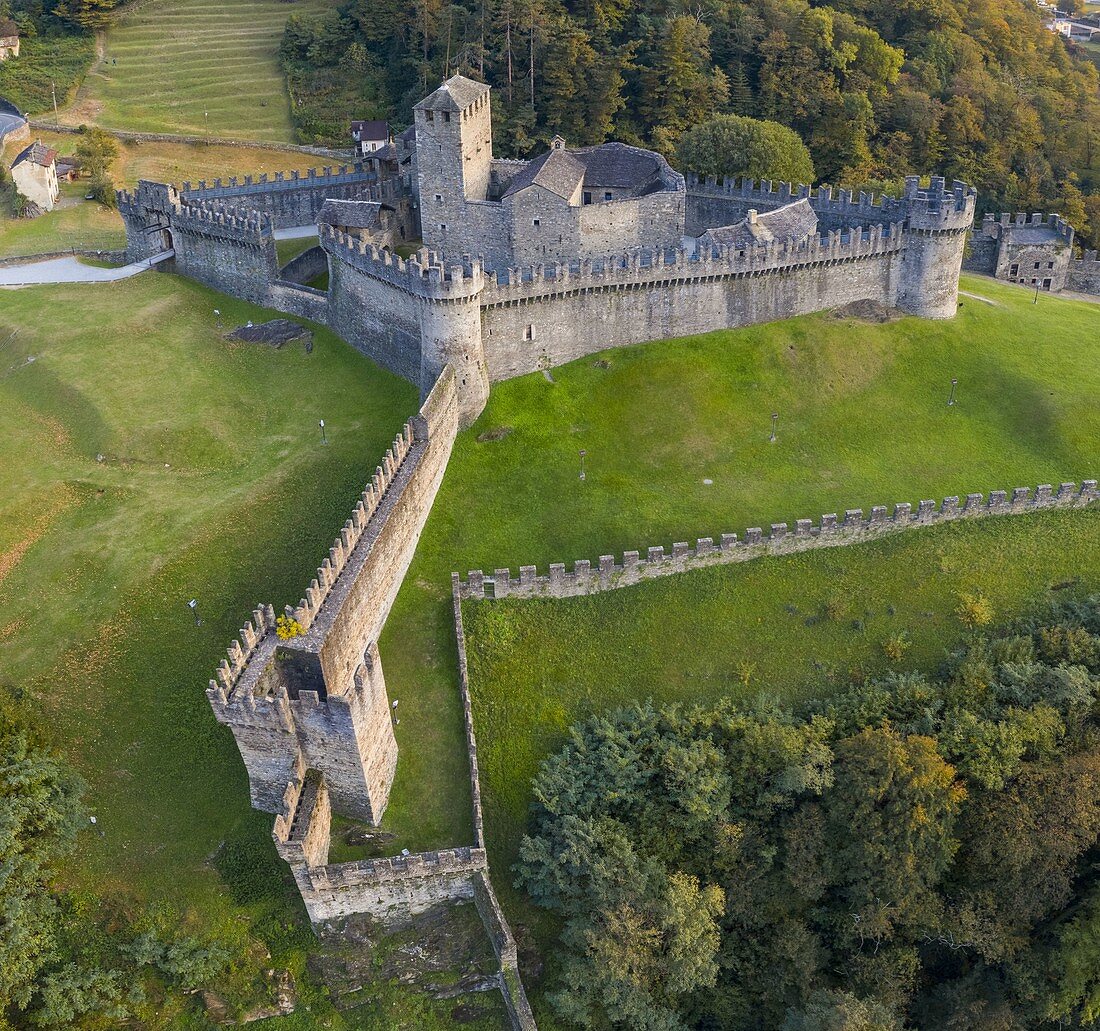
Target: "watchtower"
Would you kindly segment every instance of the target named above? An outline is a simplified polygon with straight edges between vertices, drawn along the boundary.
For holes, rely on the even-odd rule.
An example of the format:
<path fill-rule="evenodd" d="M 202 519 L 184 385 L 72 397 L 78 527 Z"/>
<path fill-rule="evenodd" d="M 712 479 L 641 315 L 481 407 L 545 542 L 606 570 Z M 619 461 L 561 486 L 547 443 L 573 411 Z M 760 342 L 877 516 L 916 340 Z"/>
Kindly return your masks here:
<path fill-rule="evenodd" d="M 456 74 L 414 107 L 418 182 L 423 238 L 426 245 L 433 249 L 445 250 L 449 231 L 463 225 L 466 201 L 485 201 L 488 196 L 492 155 L 492 137 L 489 86 Z"/>

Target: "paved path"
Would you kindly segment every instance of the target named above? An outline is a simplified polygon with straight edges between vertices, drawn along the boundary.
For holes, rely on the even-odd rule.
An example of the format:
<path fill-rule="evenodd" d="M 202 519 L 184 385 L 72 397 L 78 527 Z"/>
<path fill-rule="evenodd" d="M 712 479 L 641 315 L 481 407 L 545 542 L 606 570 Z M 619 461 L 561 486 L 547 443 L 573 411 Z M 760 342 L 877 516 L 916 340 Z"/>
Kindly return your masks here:
<path fill-rule="evenodd" d="M 33 285 L 101 282 L 113 282 L 134 276 L 173 256 L 174 252 L 169 250 L 151 258 L 116 268 L 101 268 L 84 264 L 74 257 L 68 257 L 0 268 L 0 287 L 11 287 Z"/>
<path fill-rule="evenodd" d="M 281 229 L 275 229 L 274 236 L 276 240 L 299 239 L 318 235 L 319 230 L 317 224 L 288 227 Z"/>
<path fill-rule="evenodd" d="M 8 134 L 17 130 L 24 124 L 24 119 L 19 116 L 0 110 L 0 145 Z"/>

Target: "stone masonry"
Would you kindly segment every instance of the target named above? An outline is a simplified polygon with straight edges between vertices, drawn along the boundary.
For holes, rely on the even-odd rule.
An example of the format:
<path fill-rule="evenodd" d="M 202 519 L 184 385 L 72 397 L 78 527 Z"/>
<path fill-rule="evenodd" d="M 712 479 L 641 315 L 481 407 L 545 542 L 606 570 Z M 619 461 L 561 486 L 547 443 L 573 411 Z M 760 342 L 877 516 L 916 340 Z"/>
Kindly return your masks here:
<path fill-rule="evenodd" d="M 560 138 L 530 162 L 493 158 L 489 87 L 455 75 L 417 106 L 409 145 L 412 170 L 387 176 L 385 163 L 313 173 L 174 187 L 146 182 L 119 197 L 132 260 L 173 248 L 177 270 L 233 295 L 326 324 L 382 365 L 429 390 L 447 364 L 455 370 L 460 424 L 469 425 L 483 409 L 492 382 L 566 362 L 604 348 L 773 320 L 868 300 L 926 318 L 950 318 L 956 312 L 960 266 L 975 207 L 974 190 L 933 177 L 927 190 L 911 177 L 900 199 L 768 183 L 684 177 L 653 152 L 615 143 L 572 149 Z M 310 289 L 275 260 L 274 230 L 293 221 L 317 219 L 326 200 L 375 202 L 387 210 L 387 236 L 345 232 L 337 225 L 320 227 L 329 276 L 328 291 Z M 795 203 L 803 213 L 800 230 L 742 247 L 715 242 L 745 238 L 734 230 L 754 212 L 772 213 Z M 395 227 L 409 240 L 421 236 L 428 246 L 406 261 L 387 248 Z"/>

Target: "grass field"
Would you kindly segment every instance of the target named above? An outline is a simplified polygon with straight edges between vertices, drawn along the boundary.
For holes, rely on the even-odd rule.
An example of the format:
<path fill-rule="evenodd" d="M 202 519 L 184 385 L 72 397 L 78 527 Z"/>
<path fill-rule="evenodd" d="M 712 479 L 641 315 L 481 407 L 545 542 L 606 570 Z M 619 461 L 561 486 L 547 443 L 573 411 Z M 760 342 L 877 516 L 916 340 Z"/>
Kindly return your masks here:
<path fill-rule="evenodd" d="M 511 883 L 530 800 L 530 782 L 541 760 L 564 744 L 566 728 L 587 715 L 644 700 L 690 705 L 761 694 L 792 699 L 817 697 L 894 667 L 932 670 L 966 631 L 955 614 L 960 592 L 979 592 L 991 602 L 998 620 L 1011 618 L 1057 594 L 1100 590 L 1100 508 L 962 523 L 895 536 L 871 544 L 757 561 L 682 575 L 612 592 L 575 599 L 468 603 L 464 605 L 486 824 L 495 883 L 513 919 L 543 931 L 543 955 L 552 956 L 553 923 L 527 905 Z M 882 642 L 905 633 L 911 648 L 898 665 L 887 659 Z"/>
<path fill-rule="evenodd" d="M 92 70 L 76 103 L 65 116 L 70 125 L 88 122 L 136 131 L 169 132 L 259 140 L 290 141 L 292 131 L 288 99 L 277 52 L 288 16 L 324 10 L 332 6 L 327 0 L 233 0 L 223 3 L 200 0 L 148 0 L 135 6 L 108 32 L 104 60 Z"/>
<path fill-rule="evenodd" d="M 120 144 L 120 156 L 112 170 L 120 186 L 134 186 L 139 179 L 177 183 L 237 175 L 294 170 L 303 171 L 323 164 L 323 160 L 311 155 L 277 150 L 216 145 L 152 142 Z M 22 220 L 0 216 L 0 257 L 69 249 L 120 249 L 125 247 L 125 233 L 120 215 L 98 204 L 84 201 L 85 183 L 79 182 L 61 186 L 66 205 L 36 219 Z M 37 135 L 64 156 L 74 153 L 81 137 L 72 134 L 42 132 Z M 11 144 L 3 156 L 9 163 L 21 145 Z"/>
<path fill-rule="evenodd" d="M 963 286 L 995 303 L 964 299 L 956 321 L 905 319 L 881 326 L 824 315 L 609 352 L 553 370 L 553 384 L 539 374 L 495 385 L 485 414 L 458 441 L 443 486 L 381 642 L 390 693 L 401 697 L 400 764 L 385 824 L 409 848 L 431 847 L 470 836 L 450 623 L 449 572 L 589 558 L 856 507 L 1096 476 L 1098 463 L 1100 367 L 1093 342 L 1100 331 L 1100 306 L 1043 297 L 989 280 L 964 277 Z M 959 405 L 946 406 L 952 375 L 959 379 Z M 779 412 L 778 442 L 768 443 L 772 411 Z M 586 449 L 587 480 L 578 481 L 579 449 Z M 506 431 L 502 439 L 477 439 L 491 428 Z"/>
<path fill-rule="evenodd" d="M 0 95 L 16 105 L 20 110 L 33 116 L 52 116 L 54 95 L 60 107 L 64 107 L 72 100 L 94 57 L 94 37 L 90 34 L 81 36 L 46 36 L 22 39 L 19 59 L 0 62 Z"/>

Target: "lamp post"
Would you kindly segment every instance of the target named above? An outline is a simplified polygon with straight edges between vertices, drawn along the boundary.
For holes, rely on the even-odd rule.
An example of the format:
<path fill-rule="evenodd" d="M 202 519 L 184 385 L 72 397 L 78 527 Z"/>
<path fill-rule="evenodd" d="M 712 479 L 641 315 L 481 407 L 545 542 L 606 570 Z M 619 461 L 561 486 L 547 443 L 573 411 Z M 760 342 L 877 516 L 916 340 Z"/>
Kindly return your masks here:
<path fill-rule="evenodd" d="M 219 330 L 223 328 L 221 317 L 221 313 L 219 309 L 214 309 L 214 314 L 216 318 L 216 325 Z"/>
<path fill-rule="evenodd" d="M 580 464 L 579 481 L 586 481 L 585 461 L 585 457 L 588 452 L 584 449 L 579 450 Z"/>
<path fill-rule="evenodd" d="M 55 125 L 59 125 L 59 119 L 56 95 L 55 83 L 51 82 L 51 90 L 55 115 Z"/>
<path fill-rule="evenodd" d="M 193 615 L 196 627 L 200 627 L 202 625 L 202 621 L 197 611 L 197 599 L 191 599 L 187 604 Z"/>
<path fill-rule="evenodd" d="M 327 440 L 325 427 L 325 423 L 324 419 L 320 419 L 319 424 L 321 435 L 322 445 L 327 444 Z"/>
<path fill-rule="evenodd" d="M 772 426 L 771 433 L 769 441 L 773 443 L 777 441 L 777 434 L 776 430 L 778 417 L 778 413 L 774 412 L 771 414 Z"/>
<path fill-rule="evenodd" d="M 954 376 L 951 380 L 951 389 L 949 399 L 947 403 L 948 406 L 954 406 L 956 402 L 955 398 L 956 388 L 958 380 Z"/>

